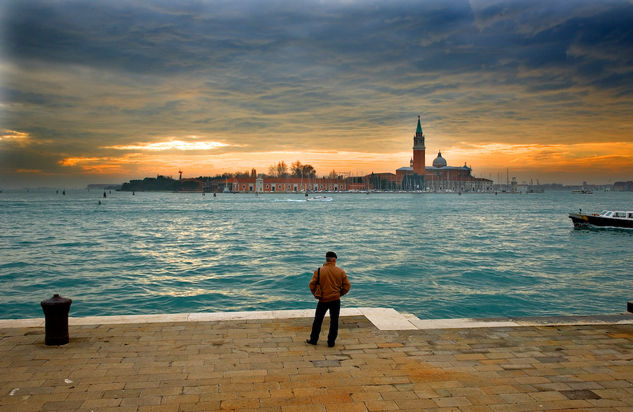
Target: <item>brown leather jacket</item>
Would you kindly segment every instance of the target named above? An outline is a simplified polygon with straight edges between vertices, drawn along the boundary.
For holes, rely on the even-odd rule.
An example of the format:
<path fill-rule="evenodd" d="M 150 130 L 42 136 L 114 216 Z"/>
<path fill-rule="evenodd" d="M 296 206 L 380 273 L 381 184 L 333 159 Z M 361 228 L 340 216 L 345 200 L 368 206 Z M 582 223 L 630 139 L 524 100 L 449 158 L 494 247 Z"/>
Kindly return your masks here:
<path fill-rule="evenodd" d="M 322 295 L 319 301 L 322 302 L 329 302 L 337 300 L 342 296 L 349 292 L 351 285 L 344 270 L 336 266 L 335 262 L 325 262 L 320 269 L 320 282 Z M 312 278 L 309 284 L 309 288 L 314 296 L 316 288 L 318 274 L 318 270 L 315 270 Z"/>

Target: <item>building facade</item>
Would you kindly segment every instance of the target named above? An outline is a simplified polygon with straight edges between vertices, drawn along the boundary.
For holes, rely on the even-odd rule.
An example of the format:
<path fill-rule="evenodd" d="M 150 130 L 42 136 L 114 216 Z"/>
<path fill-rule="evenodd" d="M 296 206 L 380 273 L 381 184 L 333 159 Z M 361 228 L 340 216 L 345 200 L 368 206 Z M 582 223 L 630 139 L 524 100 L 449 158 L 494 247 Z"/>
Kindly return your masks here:
<path fill-rule="evenodd" d="M 235 177 L 230 180 L 231 191 L 239 193 L 272 193 L 279 192 L 283 193 L 302 192 L 336 192 L 348 190 L 346 181 L 341 178 L 332 179 L 332 178 L 316 178 L 285 177 L 251 176 L 249 177 Z"/>
<path fill-rule="evenodd" d="M 425 137 L 422 131 L 420 118 L 418 115 L 418 121 L 416 131 L 414 138 L 413 156 L 408 167 L 402 167 L 396 170 L 400 185 L 403 190 L 421 190 L 435 192 L 484 192 L 493 190 L 493 184 L 492 180 L 471 176 L 472 169 L 465 164 L 460 167 L 448 166 L 447 162 L 442 156 L 440 151 L 434 160 L 431 166 L 425 166 L 424 162 L 425 146 Z M 418 178 L 422 175 L 422 179 Z"/>

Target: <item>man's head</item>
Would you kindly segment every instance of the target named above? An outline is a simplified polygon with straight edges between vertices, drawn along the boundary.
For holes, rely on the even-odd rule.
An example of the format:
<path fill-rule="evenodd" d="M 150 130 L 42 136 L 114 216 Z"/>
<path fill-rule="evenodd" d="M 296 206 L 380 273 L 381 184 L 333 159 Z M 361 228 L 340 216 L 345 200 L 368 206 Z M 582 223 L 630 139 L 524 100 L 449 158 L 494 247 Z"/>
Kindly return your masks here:
<path fill-rule="evenodd" d="M 326 261 L 329 262 L 336 262 L 337 256 L 335 252 L 329 251 L 326 254 Z"/>

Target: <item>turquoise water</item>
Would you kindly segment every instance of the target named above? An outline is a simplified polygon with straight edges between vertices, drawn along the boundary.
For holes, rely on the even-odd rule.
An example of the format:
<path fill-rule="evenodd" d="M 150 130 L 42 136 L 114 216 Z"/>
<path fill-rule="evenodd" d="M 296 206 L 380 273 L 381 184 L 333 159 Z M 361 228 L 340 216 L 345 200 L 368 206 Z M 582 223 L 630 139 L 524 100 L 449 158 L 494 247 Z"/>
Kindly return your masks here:
<path fill-rule="evenodd" d="M 42 317 L 40 302 L 56 293 L 72 298 L 71 316 L 291 309 L 313 308 L 316 304 L 306 287 L 312 272 L 321 264 L 328 249 L 339 253 L 338 264 L 346 270 L 353 286 L 344 306 L 390 307 L 425 318 L 590 314 L 622 312 L 633 297 L 633 231 L 574 230 L 566 213 L 579 210 L 633 209 L 633 193 L 605 192 L 583 195 L 560 192 L 512 195 L 468 194 L 334 194 L 331 202 L 305 202 L 302 195 L 249 195 L 223 194 L 141 193 L 113 192 L 104 200 L 102 191 L 68 191 L 66 196 L 50 191 L 0 192 L 0 319 Z"/>

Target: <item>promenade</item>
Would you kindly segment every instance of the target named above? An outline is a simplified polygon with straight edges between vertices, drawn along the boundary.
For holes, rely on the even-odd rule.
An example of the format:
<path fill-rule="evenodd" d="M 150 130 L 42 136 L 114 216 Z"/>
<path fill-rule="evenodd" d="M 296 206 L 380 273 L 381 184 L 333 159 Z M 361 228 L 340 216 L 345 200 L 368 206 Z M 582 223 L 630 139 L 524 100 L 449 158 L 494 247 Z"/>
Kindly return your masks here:
<path fill-rule="evenodd" d="M 318 347 L 305 344 L 312 321 L 313 310 L 215 314 L 190 314 L 89 318 L 71 318 L 69 345 L 45 347 L 43 320 L 0 321 L 0 411 L 247 411 L 308 412 L 408 410 L 468 411 L 579 410 L 633 411 L 633 314 L 594 317 L 467 320 L 423 320 L 388 309 L 344 309 L 336 347 L 326 347 L 327 317 Z"/>

